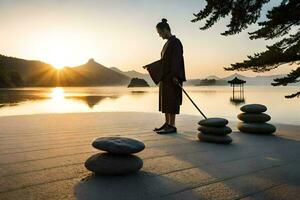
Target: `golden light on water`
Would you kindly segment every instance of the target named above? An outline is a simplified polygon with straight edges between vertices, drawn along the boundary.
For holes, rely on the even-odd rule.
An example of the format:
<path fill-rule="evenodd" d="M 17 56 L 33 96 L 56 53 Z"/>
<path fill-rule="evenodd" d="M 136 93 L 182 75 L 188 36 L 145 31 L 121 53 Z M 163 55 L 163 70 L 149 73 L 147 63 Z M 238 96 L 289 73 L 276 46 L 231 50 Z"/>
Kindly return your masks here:
<path fill-rule="evenodd" d="M 52 100 L 57 101 L 59 101 L 64 100 L 65 96 L 64 89 L 60 87 L 55 87 L 57 88 L 53 88 L 50 95 L 52 99 Z"/>
<path fill-rule="evenodd" d="M 54 87 L 56 88 L 52 88 L 49 94 L 50 99 L 45 101 L 44 102 L 42 106 L 41 104 L 42 109 L 46 109 L 53 113 L 57 113 L 76 112 L 85 112 L 88 106 L 83 104 L 79 101 L 67 98 L 66 97 L 67 95 L 65 89 L 61 87 Z"/>
<path fill-rule="evenodd" d="M 15 101 L 18 101 L 12 106 L 8 103 L 0 108 L 0 116 L 51 113 L 69 113 L 92 112 L 158 112 L 158 88 L 154 87 L 139 89 L 145 92 L 133 92 L 129 89 L 122 87 L 68 87 L 57 87 L 55 88 L 44 88 L 15 91 L 18 97 Z M 260 103 L 268 105 L 268 112 L 272 117 L 272 121 L 278 123 L 283 121 L 290 124 L 300 124 L 299 119 L 300 108 L 298 105 L 298 99 L 286 100 L 284 97 L 285 94 L 294 91 L 294 87 L 279 88 L 275 87 L 266 87 L 248 86 L 245 93 L 246 103 L 257 103 L 257 99 L 260 99 Z M 218 86 L 214 87 L 210 86 L 202 87 L 187 86 L 186 89 L 194 101 L 207 116 L 212 117 L 220 116 L 232 120 L 237 120 L 236 116 L 240 111 L 239 106 L 231 103 L 230 99 L 232 95 L 232 90 L 230 87 Z M 199 113 L 187 98 L 183 98 L 181 113 L 184 114 L 198 115 L 200 117 Z M 40 96 L 43 98 L 34 98 L 28 101 L 28 96 L 32 96 L 38 93 L 36 97 Z"/>

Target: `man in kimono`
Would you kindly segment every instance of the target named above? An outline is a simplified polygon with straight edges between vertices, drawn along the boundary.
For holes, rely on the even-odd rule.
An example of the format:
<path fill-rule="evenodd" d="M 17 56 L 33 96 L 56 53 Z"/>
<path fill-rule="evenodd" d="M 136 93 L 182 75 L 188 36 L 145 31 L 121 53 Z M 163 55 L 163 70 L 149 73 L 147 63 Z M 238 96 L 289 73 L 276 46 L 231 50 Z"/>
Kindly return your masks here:
<path fill-rule="evenodd" d="M 178 84 L 182 85 L 183 81 L 186 81 L 184 65 L 183 51 L 183 47 L 179 39 L 172 35 L 170 27 L 166 19 L 162 19 L 162 21 L 157 24 L 156 28 L 158 33 L 160 37 L 167 40 L 162 50 L 161 55 L 161 59 L 155 62 L 143 67 L 147 69 L 153 81 L 157 84 L 159 84 L 159 111 L 165 114 L 165 122 L 160 128 L 156 128 L 153 130 L 159 134 L 163 134 L 174 133 L 178 131 L 175 125 L 175 117 L 180 111 L 180 105 L 182 105 L 182 90 Z"/>

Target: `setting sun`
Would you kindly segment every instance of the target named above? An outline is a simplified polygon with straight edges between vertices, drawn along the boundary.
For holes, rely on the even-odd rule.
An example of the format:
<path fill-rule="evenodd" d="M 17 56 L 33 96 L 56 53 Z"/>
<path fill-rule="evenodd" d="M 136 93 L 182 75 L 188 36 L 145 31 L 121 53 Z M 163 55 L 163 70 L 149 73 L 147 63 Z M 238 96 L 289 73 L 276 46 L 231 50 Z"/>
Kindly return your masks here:
<path fill-rule="evenodd" d="M 59 70 L 64 68 L 64 66 L 60 65 L 56 65 L 58 66 L 52 66 L 55 68 Z"/>
<path fill-rule="evenodd" d="M 35 33 L 30 40 L 35 41 L 28 49 L 39 57 L 44 61 L 52 65 L 57 69 L 61 69 L 66 66 L 70 66 L 71 67 L 79 65 L 85 62 L 89 58 L 96 52 L 99 52 L 99 47 L 96 51 L 92 45 L 93 44 L 90 40 L 90 38 L 86 32 L 74 31 L 69 28 L 63 27 L 57 27 L 56 29 L 46 30 L 39 32 Z"/>

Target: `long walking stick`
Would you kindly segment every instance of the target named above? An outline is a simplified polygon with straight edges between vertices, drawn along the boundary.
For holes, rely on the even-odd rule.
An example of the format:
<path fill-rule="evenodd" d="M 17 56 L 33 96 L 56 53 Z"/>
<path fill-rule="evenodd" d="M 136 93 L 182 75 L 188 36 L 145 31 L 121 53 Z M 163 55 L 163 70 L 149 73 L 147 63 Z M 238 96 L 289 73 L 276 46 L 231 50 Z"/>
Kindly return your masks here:
<path fill-rule="evenodd" d="M 179 85 L 182 90 L 192 103 L 197 109 L 206 120 L 207 118 L 204 114 L 198 107 L 194 102 L 183 88 L 177 80 L 176 83 L 177 81 L 177 85 Z"/>

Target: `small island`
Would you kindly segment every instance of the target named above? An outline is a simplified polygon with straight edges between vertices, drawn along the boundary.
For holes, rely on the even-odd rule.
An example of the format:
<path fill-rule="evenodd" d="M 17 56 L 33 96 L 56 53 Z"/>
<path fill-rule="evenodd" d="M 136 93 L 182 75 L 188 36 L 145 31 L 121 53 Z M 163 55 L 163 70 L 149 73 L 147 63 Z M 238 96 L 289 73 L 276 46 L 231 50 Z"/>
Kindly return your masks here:
<path fill-rule="evenodd" d="M 136 78 L 132 78 L 128 86 L 129 87 L 149 87 L 149 84 L 143 79 Z"/>
<path fill-rule="evenodd" d="M 226 85 L 227 83 L 227 82 L 223 80 L 209 79 L 201 79 L 199 83 L 194 85 L 197 86 L 207 86 L 222 85 Z"/>

